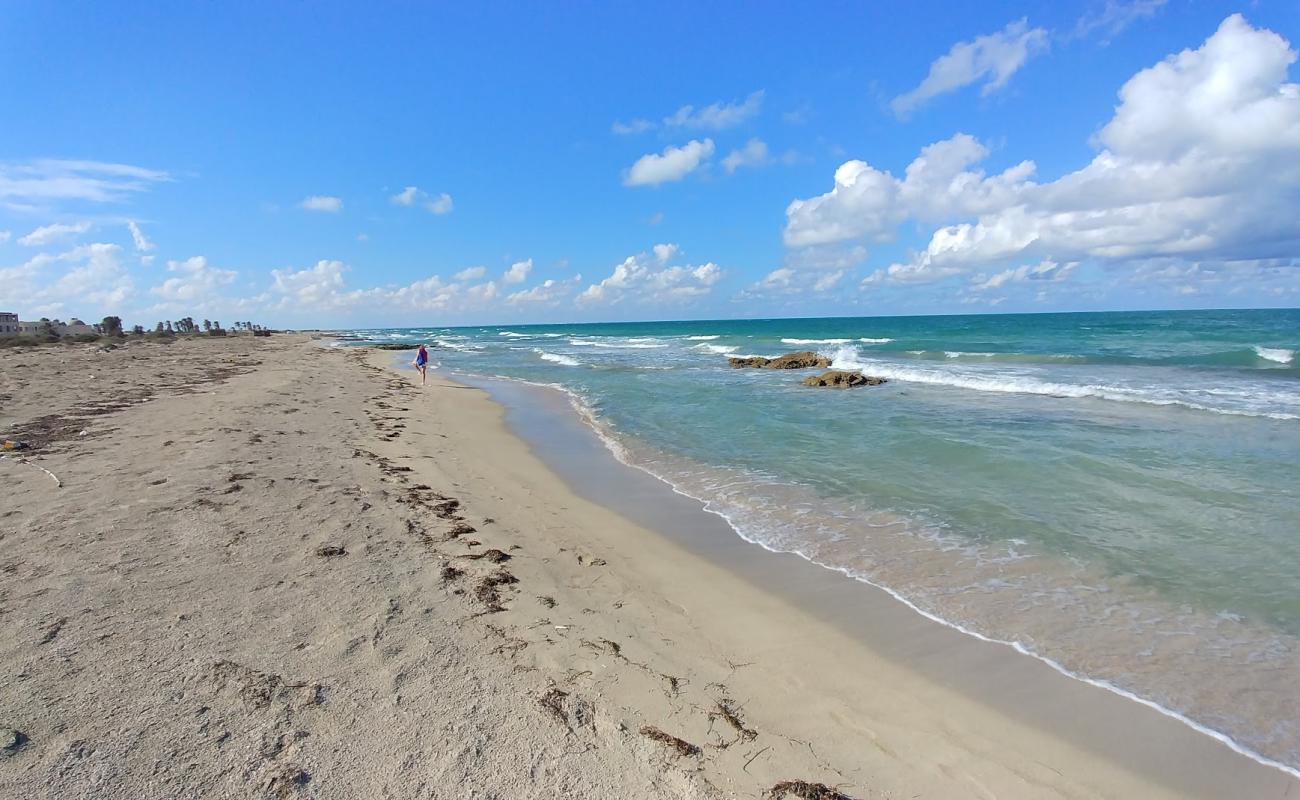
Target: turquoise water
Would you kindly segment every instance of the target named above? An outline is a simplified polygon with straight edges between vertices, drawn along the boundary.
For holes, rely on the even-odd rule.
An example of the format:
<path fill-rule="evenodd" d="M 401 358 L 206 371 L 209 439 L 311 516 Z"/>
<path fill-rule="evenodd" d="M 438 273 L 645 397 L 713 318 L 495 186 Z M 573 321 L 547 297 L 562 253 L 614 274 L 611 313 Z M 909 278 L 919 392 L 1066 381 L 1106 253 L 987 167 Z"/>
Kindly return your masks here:
<path fill-rule="evenodd" d="M 885 587 L 930 616 L 1050 660 L 1072 673 L 1111 683 L 1230 736 L 1252 750 L 1292 766 L 1300 765 L 1300 500 L 1300 311 L 1226 311 L 729 321 L 353 331 L 358 340 L 430 342 L 440 369 L 559 385 L 571 393 L 622 458 L 663 478 L 728 518 L 742 537 Z M 889 378 L 885 386 L 844 391 L 806 389 L 800 372 L 730 369 L 727 355 L 773 355 L 800 349 L 820 350 L 841 367 Z"/>

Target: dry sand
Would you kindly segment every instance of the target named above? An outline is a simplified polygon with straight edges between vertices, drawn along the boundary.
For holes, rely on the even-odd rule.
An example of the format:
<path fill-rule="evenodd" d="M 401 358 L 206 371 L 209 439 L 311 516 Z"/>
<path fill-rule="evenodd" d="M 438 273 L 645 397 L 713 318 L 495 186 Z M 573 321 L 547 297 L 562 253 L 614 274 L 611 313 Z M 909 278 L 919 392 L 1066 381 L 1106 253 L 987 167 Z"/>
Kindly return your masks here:
<path fill-rule="evenodd" d="M 0 459 L 0 797 L 621 798 L 760 797 L 781 780 L 819 781 L 855 798 L 1062 797 L 1173 797 L 1187 789 L 1129 769 L 889 660 L 833 624 L 575 493 L 502 423 L 503 411 L 484 394 L 431 375 L 429 386 L 387 369 L 392 354 L 318 347 L 305 336 L 138 343 L 107 353 L 90 346 L 0 352 L 0 438 L 27 438 L 39 447 L 25 460 Z M 1222 764 L 1250 782 L 1244 796 L 1287 796 L 1296 783 L 1222 750 Z"/>

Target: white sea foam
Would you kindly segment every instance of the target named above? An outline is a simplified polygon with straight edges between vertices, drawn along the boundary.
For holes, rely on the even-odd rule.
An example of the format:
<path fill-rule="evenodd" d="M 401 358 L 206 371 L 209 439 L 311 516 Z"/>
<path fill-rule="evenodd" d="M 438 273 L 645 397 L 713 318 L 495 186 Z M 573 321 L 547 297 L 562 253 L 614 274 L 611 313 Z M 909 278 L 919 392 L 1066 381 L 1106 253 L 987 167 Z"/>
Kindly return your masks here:
<path fill-rule="evenodd" d="M 695 346 L 696 349 L 701 349 L 713 354 L 730 354 L 739 349 L 738 346 L 716 345 L 704 343 Z"/>
<path fill-rule="evenodd" d="M 863 373 L 905 382 L 955 387 L 984 392 L 1027 394 L 1072 398 L 1094 398 L 1112 401 L 1141 403 L 1159 406 L 1175 405 L 1207 412 L 1238 416 L 1263 417 L 1285 420 L 1300 419 L 1300 414 L 1247 407 L 1230 408 L 1208 406 L 1190 399 L 1160 392 L 1156 387 L 1145 389 L 1099 384 L 1072 384 L 1043 380 L 1021 372 L 989 373 L 956 372 L 946 368 L 928 368 L 904 366 L 885 361 L 865 359 L 855 347 L 842 347 L 834 354 L 832 367 L 836 369 L 857 370 Z"/>
<path fill-rule="evenodd" d="M 656 349 L 669 347 L 669 345 L 662 343 L 651 343 L 647 341 L 629 341 L 622 343 L 576 339 L 570 339 L 569 343 L 576 346 L 581 346 L 596 347 L 614 349 Z"/>
<path fill-rule="evenodd" d="M 686 336 L 685 339 L 695 341 L 709 341 L 718 339 L 721 335 L 694 335 L 692 336 Z"/>
<path fill-rule="evenodd" d="M 1293 362 L 1295 351 L 1289 349 L 1279 348 L 1268 348 L 1259 346 L 1255 346 L 1253 349 L 1259 357 L 1277 363 L 1288 364 Z"/>
<path fill-rule="evenodd" d="M 568 356 L 547 352 L 540 349 L 534 349 L 534 352 L 538 354 L 541 359 L 550 362 L 566 366 L 574 367 L 581 366 L 581 362 Z"/>
<path fill-rule="evenodd" d="M 500 336 L 515 338 L 530 338 L 530 335 L 509 331 L 503 331 L 498 333 L 499 337 Z"/>
<path fill-rule="evenodd" d="M 871 344 L 881 344 L 894 341 L 894 339 L 886 337 L 880 338 L 863 337 L 858 339 L 859 342 Z"/>
<path fill-rule="evenodd" d="M 463 342 L 444 338 L 435 338 L 434 341 L 438 346 L 452 350 L 463 351 L 472 351 L 479 348 L 464 344 Z"/>
<path fill-rule="evenodd" d="M 800 345 L 827 344 L 831 344 L 840 345 L 849 343 L 852 339 L 844 338 L 810 339 L 794 338 L 782 338 L 781 342 L 785 344 Z"/>

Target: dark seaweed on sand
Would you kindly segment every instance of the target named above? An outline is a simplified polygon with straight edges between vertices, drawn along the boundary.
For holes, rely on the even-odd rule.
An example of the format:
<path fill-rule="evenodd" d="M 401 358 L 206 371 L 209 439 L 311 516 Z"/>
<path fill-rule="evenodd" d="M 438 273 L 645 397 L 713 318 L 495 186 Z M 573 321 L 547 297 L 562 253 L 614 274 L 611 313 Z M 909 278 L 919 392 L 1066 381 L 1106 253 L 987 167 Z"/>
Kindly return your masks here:
<path fill-rule="evenodd" d="M 790 796 L 803 800 L 854 800 L 849 796 L 844 794 L 835 789 L 824 784 L 801 781 L 782 781 L 773 786 L 765 796 L 770 800 L 782 800 Z"/>

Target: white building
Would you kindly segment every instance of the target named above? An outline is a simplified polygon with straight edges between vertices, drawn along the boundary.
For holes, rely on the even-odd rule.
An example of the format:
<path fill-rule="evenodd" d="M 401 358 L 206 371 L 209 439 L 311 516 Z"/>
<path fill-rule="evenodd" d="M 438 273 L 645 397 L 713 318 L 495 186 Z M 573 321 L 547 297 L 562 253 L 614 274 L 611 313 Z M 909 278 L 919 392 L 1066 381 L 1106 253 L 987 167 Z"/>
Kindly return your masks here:
<path fill-rule="evenodd" d="M 95 328 L 76 318 L 72 318 L 71 322 L 65 323 L 59 320 L 52 320 L 50 324 L 54 334 L 60 336 L 83 334 L 96 334 Z M 13 318 L 12 322 L 4 323 L 15 325 L 14 333 L 29 336 L 37 336 L 44 335 L 46 323 L 42 321 L 16 321 L 16 315 L 8 314 L 0 314 L 0 321 L 7 317 Z M 13 335 L 4 333 L 0 330 L 0 335 Z"/>
<path fill-rule="evenodd" d="M 0 312 L 0 336 L 13 336 L 20 334 L 20 322 L 16 313 Z"/>
<path fill-rule="evenodd" d="M 97 332 L 94 327 L 85 323 L 77 318 L 72 318 L 70 322 L 62 326 L 59 330 L 59 335 L 95 334 Z"/>

